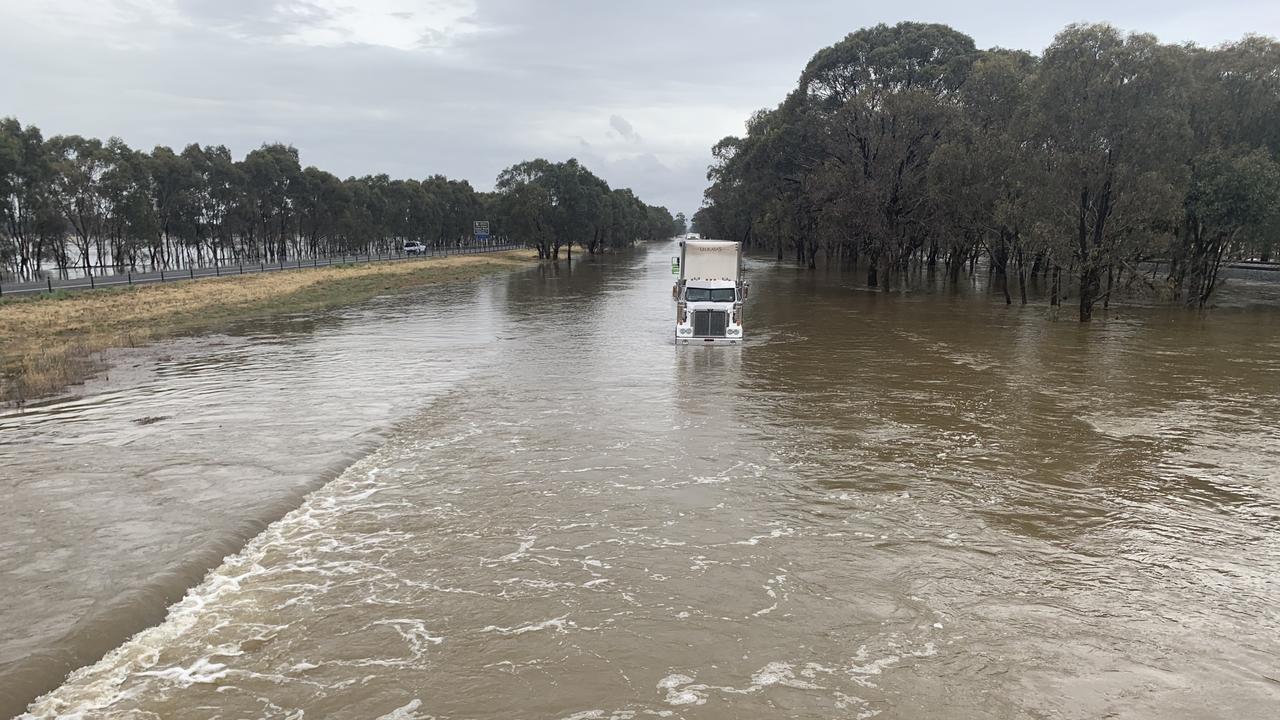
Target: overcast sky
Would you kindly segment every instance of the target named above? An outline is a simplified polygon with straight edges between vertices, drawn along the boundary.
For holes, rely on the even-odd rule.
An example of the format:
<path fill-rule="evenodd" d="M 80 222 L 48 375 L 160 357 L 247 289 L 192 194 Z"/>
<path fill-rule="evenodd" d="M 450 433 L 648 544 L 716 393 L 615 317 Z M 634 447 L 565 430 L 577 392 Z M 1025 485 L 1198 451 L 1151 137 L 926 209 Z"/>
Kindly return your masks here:
<path fill-rule="evenodd" d="M 1064 25 L 1078 21 L 1108 21 L 1124 29 L 1153 32 L 1166 41 L 1215 45 L 1252 32 L 1280 36 L 1280 3 L 1236 0 L 1082 0 L 1066 3 L 917 0 L 912 3 L 852 0 L 768 2 L 751 0 L 351 0 L 0 0 L 0 116 L 11 115 L 46 132 L 121 137 L 133 147 L 227 144 L 237 156 L 265 142 L 286 142 L 299 148 L 303 162 L 345 176 L 384 172 L 394 177 L 422 177 L 439 172 L 489 190 L 501 168 L 524 159 L 577 157 L 614 187 L 631 186 L 646 201 L 689 213 L 699 206 L 712 144 L 727 134 L 738 134 L 751 111 L 779 103 L 812 53 L 863 26 L 907 19 L 944 22 L 974 37 L 978 45 L 1041 50 Z"/>

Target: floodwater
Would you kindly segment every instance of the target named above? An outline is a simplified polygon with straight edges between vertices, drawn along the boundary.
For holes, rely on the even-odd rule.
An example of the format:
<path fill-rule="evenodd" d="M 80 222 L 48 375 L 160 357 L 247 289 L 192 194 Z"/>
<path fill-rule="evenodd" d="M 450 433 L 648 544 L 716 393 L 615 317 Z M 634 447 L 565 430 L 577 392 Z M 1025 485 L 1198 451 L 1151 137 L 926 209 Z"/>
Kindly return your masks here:
<path fill-rule="evenodd" d="M 67 605 L 77 586 L 87 606 L 110 593 L 126 626 L 138 577 L 181 598 L 164 618 L 29 706 L 29 717 L 182 718 L 1083 718 L 1273 718 L 1280 697 L 1280 319 L 1274 311 L 1225 309 L 1204 318 L 1174 310 L 1129 310 L 1087 327 L 971 293 L 878 294 L 859 289 L 854 278 L 752 262 L 746 347 L 672 347 L 668 246 L 649 251 L 384 299 L 298 329 L 254 333 L 168 361 L 115 389 L 3 419 L 4 491 L 17 499 L 17 523 L 3 529 L 5 657 L 34 651 L 24 634 L 72 613 L 91 631 L 94 612 Z M 158 568 L 240 532 L 243 546 L 197 583 Z M 74 648 L 92 642 L 70 627 L 52 644 Z M 265 531 L 243 519 L 285 504 Z"/>

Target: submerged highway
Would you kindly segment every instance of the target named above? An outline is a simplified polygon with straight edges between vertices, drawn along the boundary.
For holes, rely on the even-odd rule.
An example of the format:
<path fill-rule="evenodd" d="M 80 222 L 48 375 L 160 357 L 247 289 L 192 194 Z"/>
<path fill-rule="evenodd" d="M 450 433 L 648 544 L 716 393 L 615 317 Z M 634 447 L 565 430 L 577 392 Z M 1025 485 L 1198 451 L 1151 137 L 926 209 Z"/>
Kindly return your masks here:
<path fill-rule="evenodd" d="M 0 607 L 5 685 L 43 692 L 26 717 L 341 718 L 1098 718 L 1266 717 L 1280 702 L 1280 615 L 1275 602 L 1280 559 L 1280 320 L 1264 311 L 1221 311 L 1210 323 L 1171 309 L 1135 310 L 1092 326 L 1047 320 L 1043 306 L 1007 307 L 976 293 L 873 294 L 849 277 L 751 261 L 746 347 L 673 347 L 668 245 L 384 298 L 358 308 L 249 326 L 216 342 L 196 342 L 89 387 L 87 395 L 0 417 L 4 486 L 14 520 L 0 530 L 8 599 Z M 57 663 L 35 661 L 54 651 L 92 664 L 63 681 Z"/>

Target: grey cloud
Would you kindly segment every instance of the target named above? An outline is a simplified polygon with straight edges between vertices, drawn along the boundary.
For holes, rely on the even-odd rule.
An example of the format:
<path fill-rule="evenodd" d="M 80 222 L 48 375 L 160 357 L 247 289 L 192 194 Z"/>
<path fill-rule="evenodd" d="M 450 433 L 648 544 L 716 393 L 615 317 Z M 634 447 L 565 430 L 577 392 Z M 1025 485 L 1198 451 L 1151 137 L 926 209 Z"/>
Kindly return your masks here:
<path fill-rule="evenodd" d="M 1280 34 L 1280 7 L 1226 0 L 1209 10 L 1188 0 L 1123 4 L 1089 0 L 1064 8 L 982 0 L 963 6 L 928 0 L 907 7 L 841 0 L 778 3 L 761 0 L 661 0 L 628 4 L 587 1 L 478 0 L 466 34 L 428 31 L 416 51 L 367 44 L 315 47 L 282 41 L 304 30 L 332 25 L 334 18 L 319 4 L 294 0 L 173 0 L 182 20 L 174 23 L 133 11 L 127 33 L 146 42 L 127 44 L 55 24 L 36 33 L 28 19 L 42 3 L 0 3 L 0 67 L 19 70 L 0 74 L 0 111 L 54 132 L 121 137 L 135 147 L 200 143 L 226 144 L 239 155 L 264 142 L 287 141 L 299 147 L 303 161 L 345 176 L 384 172 L 401 178 L 443 173 L 488 189 L 503 167 L 535 156 L 561 161 L 575 155 L 615 187 L 630 186 L 646 201 L 689 213 L 699 206 L 712 144 L 726 133 L 739 132 L 750 112 L 779 103 L 813 53 L 861 26 L 907 19 L 944 21 L 973 35 L 980 46 L 1001 45 L 1039 50 L 1068 22 L 1089 18 L 1110 20 L 1123 28 L 1152 30 L 1167 41 L 1193 40 L 1206 45 L 1237 38 L 1247 31 Z M 133 8 L 136 0 L 98 0 Z M 68 11 L 58 23 L 77 22 Z"/>
<path fill-rule="evenodd" d="M 610 126 L 625 140 L 632 142 L 640 142 L 640 137 L 635 131 L 632 125 L 624 118 L 615 114 L 610 117 Z"/>
<path fill-rule="evenodd" d="M 417 43 L 418 47 L 425 49 L 438 49 L 446 47 L 449 43 L 445 34 L 437 30 L 431 29 L 427 29 L 420 36 Z"/>
<path fill-rule="evenodd" d="M 265 38 L 286 36 L 308 27 L 313 27 L 333 19 L 333 14 L 317 4 L 303 0 L 175 0 L 176 7 L 180 13 L 192 21 L 208 27 L 249 37 Z"/>

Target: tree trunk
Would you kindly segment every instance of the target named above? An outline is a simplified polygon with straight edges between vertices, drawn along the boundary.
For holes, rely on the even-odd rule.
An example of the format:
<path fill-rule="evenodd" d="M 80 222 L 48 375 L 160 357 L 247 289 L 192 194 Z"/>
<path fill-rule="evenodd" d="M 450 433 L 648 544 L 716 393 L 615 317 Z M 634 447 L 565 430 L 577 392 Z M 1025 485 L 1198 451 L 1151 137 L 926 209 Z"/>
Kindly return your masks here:
<path fill-rule="evenodd" d="M 950 254 L 947 268 L 950 283 L 954 285 L 958 284 L 960 274 L 963 268 L 964 259 L 960 254 L 957 249 L 953 248 Z"/>
<path fill-rule="evenodd" d="M 1100 280 L 1098 269 L 1090 263 L 1086 263 L 1081 268 L 1079 289 L 1080 293 L 1079 304 L 1079 319 L 1082 323 L 1091 321 L 1093 308 L 1099 288 Z"/>

